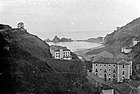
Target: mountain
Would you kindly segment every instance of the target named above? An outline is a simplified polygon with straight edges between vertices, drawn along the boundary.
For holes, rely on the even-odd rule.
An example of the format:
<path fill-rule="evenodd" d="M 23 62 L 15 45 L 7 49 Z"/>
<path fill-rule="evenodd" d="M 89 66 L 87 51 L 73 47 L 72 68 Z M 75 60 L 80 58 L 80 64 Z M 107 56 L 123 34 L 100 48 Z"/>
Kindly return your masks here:
<path fill-rule="evenodd" d="M 56 36 L 55 36 L 52 41 L 53 42 L 58 43 L 56 42 L 60 42 L 60 38 L 59 38 Z"/>
<path fill-rule="evenodd" d="M 134 20 L 124 26 L 123 26 L 116 30 L 112 33 L 111 34 L 107 34 L 107 35 L 104 39 L 104 45 L 117 45 L 124 46 L 128 46 L 132 44 L 132 39 L 135 38 L 139 39 L 140 35 L 140 18 L 138 18 Z"/>
<path fill-rule="evenodd" d="M 0 76 L 1 82 L 0 86 L 2 90 L 1 94 L 29 94 L 33 93 L 38 94 L 87 94 L 92 93 L 96 91 L 96 93 L 99 92 L 97 87 L 95 87 L 87 81 L 84 68 L 84 63 L 79 60 L 74 59 L 69 61 L 65 60 L 58 60 L 52 59 L 49 48 L 50 48 L 48 44 L 36 36 L 29 33 L 23 28 L 21 29 L 17 28 L 13 28 L 8 25 L 6 25 L 0 24 L 0 61 L 1 59 L 0 66 Z M 85 88 L 87 89 L 82 89 Z"/>
<path fill-rule="evenodd" d="M 58 42 L 71 42 L 73 40 L 70 38 L 66 38 L 62 37 L 64 38 L 59 38 L 56 36 L 55 36 L 52 41 L 53 42 L 57 43 Z"/>

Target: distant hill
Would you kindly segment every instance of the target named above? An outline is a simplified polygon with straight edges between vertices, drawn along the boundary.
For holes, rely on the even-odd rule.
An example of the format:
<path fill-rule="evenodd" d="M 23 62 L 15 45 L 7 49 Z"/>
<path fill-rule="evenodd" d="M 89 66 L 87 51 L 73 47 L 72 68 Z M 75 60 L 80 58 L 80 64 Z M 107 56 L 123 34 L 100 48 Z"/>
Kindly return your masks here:
<path fill-rule="evenodd" d="M 43 41 L 48 42 L 52 42 L 56 43 L 61 42 L 69 42 L 74 41 L 70 38 L 66 38 L 62 37 L 64 38 L 58 38 L 60 37 L 56 36 L 51 40 L 48 38 Z"/>
<path fill-rule="evenodd" d="M 90 38 L 85 41 L 90 42 L 102 43 L 103 41 L 103 37 L 99 37 L 95 38 Z"/>
<path fill-rule="evenodd" d="M 56 36 L 55 36 L 52 41 L 53 42 L 58 43 L 56 42 L 60 42 L 60 38 L 59 38 Z"/>
<path fill-rule="evenodd" d="M 135 38 L 139 39 L 140 35 L 140 18 L 138 18 L 134 20 L 124 26 L 121 27 L 110 34 L 106 34 L 108 35 L 104 38 L 104 45 L 114 45 L 127 46 L 131 45 L 133 37 L 134 38 Z"/>

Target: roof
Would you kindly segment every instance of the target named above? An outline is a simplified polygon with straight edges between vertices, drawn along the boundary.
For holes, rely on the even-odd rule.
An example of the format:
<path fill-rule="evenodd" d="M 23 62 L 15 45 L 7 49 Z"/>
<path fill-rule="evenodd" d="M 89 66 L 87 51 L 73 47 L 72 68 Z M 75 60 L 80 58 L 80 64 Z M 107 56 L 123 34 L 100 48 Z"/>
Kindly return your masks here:
<path fill-rule="evenodd" d="M 131 64 L 127 61 L 123 59 L 119 61 L 118 60 L 117 64 L 122 64 L 120 65 L 124 64 L 126 65 L 129 64 L 127 65 Z"/>
<path fill-rule="evenodd" d="M 105 58 L 101 57 L 97 59 L 92 62 L 99 63 L 116 63 L 116 59 L 112 58 Z"/>
<path fill-rule="evenodd" d="M 114 94 L 114 89 L 105 89 L 107 90 L 102 90 L 103 94 Z"/>
<path fill-rule="evenodd" d="M 118 58 L 128 58 L 128 56 L 124 54 L 121 53 L 116 56 Z"/>
<path fill-rule="evenodd" d="M 69 51 L 71 50 L 67 49 L 67 47 L 58 46 L 54 45 L 51 45 L 50 48 L 55 51 L 60 51 L 60 49 L 63 49 L 65 51 Z"/>
<path fill-rule="evenodd" d="M 101 57 L 98 59 L 93 61 L 94 63 L 98 63 L 111 64 L 130 64 L 129 61 L 121 58 L 105 58 Z"/>

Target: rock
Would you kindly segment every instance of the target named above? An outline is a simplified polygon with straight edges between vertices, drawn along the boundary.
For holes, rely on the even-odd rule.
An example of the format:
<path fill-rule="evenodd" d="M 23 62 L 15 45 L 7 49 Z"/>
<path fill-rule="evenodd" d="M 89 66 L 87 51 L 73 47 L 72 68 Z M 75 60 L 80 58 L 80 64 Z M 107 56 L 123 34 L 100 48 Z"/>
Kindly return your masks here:
<path fill-rule="evenodd" d="M 58 43 L 56 42 L 60 42 L 60 38 L 59 38 L 56 36 L 55 36 L 52 41 L 53 42 Z"/>

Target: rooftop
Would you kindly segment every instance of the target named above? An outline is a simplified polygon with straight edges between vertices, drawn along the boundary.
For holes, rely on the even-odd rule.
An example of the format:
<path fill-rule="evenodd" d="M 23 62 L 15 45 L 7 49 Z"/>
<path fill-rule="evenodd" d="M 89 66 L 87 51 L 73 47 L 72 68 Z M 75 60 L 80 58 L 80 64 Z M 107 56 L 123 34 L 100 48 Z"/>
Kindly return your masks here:
<path fill-rule="evenodd" d="M 114 63 L 117 64 L 130 64 L 129 61 L 131 60 L 127 60 L 120 58 L 108 58 L 100 57 L 99 59 L 92 61 L 95 63 L 103 63 L 107 64 L 105 63 L 110 64 Z"/>

